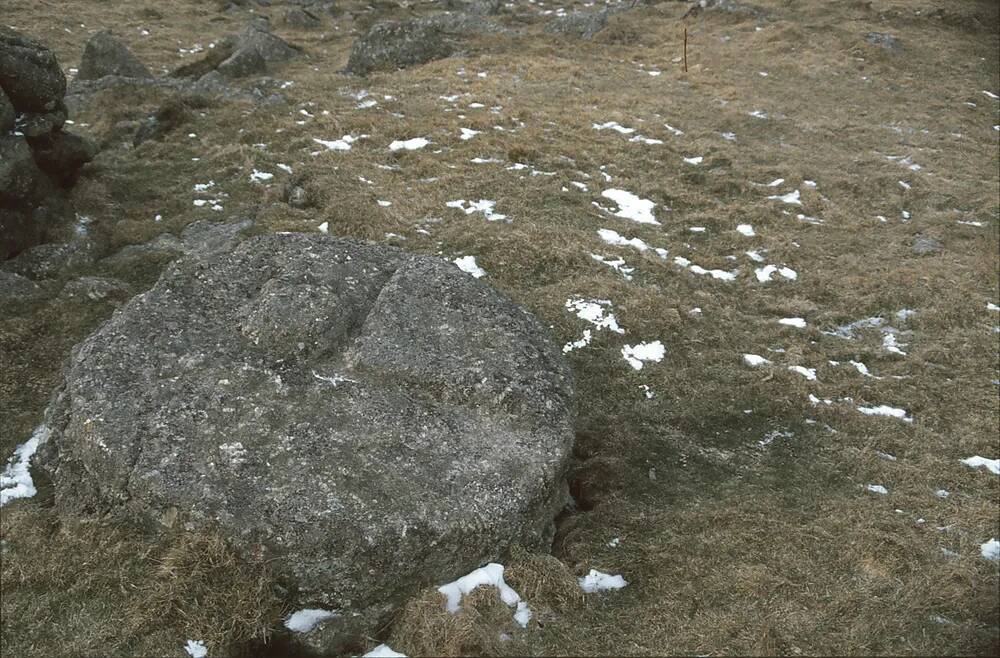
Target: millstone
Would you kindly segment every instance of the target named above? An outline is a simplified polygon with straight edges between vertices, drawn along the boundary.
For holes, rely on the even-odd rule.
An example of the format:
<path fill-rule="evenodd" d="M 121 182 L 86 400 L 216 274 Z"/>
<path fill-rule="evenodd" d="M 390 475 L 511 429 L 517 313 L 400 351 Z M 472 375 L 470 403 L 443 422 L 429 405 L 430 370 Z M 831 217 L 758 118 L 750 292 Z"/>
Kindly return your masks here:
<path fill-rule="evenodd" d="M 538 545 L 551 540 L 554 515 L 566 500 L 564 474 L 571 446 L 573 417 L 570 375 L 557 348 L 532 315 L 491 288 L 441 260 L 325 236 L 284 234 L 251 238 L 230 250 L 188 255 L 169 266 L 153 289 L 131 300 L 73 352 L 62 386 L 46 415 L 52 434 L 39 459 L 53 479 L 59 509 L 67 514 L 110 514 L 145 523 L 223 532 L 239 549 L 267 557 L 299 605 L 337 609 L 345 629 L 369 629 L 419 587 L 447 582 L 502 554 L 512 544 Z"/>

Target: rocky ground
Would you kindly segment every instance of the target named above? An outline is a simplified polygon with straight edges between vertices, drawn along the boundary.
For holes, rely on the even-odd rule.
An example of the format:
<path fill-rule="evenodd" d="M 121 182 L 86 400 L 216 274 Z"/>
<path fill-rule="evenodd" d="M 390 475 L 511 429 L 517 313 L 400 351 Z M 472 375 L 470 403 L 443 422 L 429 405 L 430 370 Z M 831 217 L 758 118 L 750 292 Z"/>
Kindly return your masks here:
<path fill-rule="evenodd" d="M 7 0 L 0 22 L 52 48 L 67 78 L 67 121 L 58 129 L 91 141 L 97 154 L 71 181 L 55 181 L 45 235 L 0 266 L 0 455 L 12 455 L 11 478 L 73 349 L 133 296 L 151 287 L 172 259 L 244 236 L 290 231 L 345 236 L 443 257 L 527 307 L 549 328 L 573 370 L 578 417 L 570 489 L 576 502 L 559 516 L 552 553 L 512 550 L 503 577 L 534 612 L 523 628 L 493 589 L 480 588 L 452 615 L 435 588 L 411 600 L 388 625 L 357 639 L 357 654 L 385 642 L 404 654 L 507 654 L 822 653 L 995 654 L 999 648 L 998 565 L 989 540 L 1000 537 L 1000 396 L 1000 188 L 1000 68 L 996 2 L 930 0 L 645 2 L 587 6 L 583 3 L 121 2 Z M 188 641 L 203 642 L 211 656 L 300 651 L 284 622 L 293 611 L 267 564 L 237 555 L 217 537 L 178 530 L 162 539 L 120 523 L 65 520 L 53 511 L 54 488 L 39 473 L 36 497 L 8 501 L 2 512 L 2 653 L 184 656 Z M 624 588 L 586 593 L 577 581 L 594 569 L 623 578 Z"/>

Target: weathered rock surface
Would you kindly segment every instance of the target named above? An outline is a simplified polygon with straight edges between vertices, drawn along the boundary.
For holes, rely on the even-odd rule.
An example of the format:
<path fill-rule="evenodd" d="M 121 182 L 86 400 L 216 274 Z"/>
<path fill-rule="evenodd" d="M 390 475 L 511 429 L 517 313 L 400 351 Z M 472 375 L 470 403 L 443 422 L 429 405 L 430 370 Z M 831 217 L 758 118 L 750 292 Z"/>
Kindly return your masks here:
<path fill-rule="evenodd" d="M 14 108 L 5 92 L 0 87 L 0 137 L 14 128 L 16 118 L 16 114 Z"/>
<path fill-rule="evenodd" d="M 130 51 L 107 30 L 103 30 L 94 34 L 86 44 L 76 78 L 82 80 L 94 80 L 110 75 L 132 78 L 152 78 L 150 71 Z"/>
<path fill-rule="evenodd" d="M 893 54 L 900 54 L 903 50 L 903 46 L 901 41 L 891 34 L 878 32 L 870 32 L 865 35 L 865 40 L 869 43 L 880 47 Z"/>
<path fill-rule="evenodd" d="M 266 555 L 299 606 L 339 610 L 323 632 L 331 647 L 360 632 L 371 632 L 395 606 L 421 587 L 449 581 L 502 554 L 512 544 L 538 545 L 550 541 L 554 515 L 566 500 L 564 474 L 573 438 L 570 375 L 559 352 L 534 317 L 484 284 L 440 260 L 320 235 L 286 234 L 252 238 L 233 248 L 189 254 L 169 266 L 153 289 L 131 300 L 104 326 L 73 351 L 63 385 L 45 416 L 53 436 L 38 458 L 53 478 L 57 506 L 66 514 L 110 514 L 143 522 L 222 531 L 242 550 Z"/>
<path fill-rule="evenodd" d="M 16 109 L 22 112 L 48 112 L 60 108 L 66 89 L 66 79 L 53 53 L 39 43 L 4 26 L 0 26 L 0 85 Z"/>
<path fill-rule="evenodd" d="M 912 245 L 912 250 L 919 255 L 926 255 L 938 253 L 942 251 L 942 245 L 940 241 L 934 237 L 923 235 L 919 235 L 914 238 Z"/>
<path fill-rule="evenodd" d="M 475 35 L 503 31 L 499 25 L 481 16 L 464 14 L 443 14 L 402 22 L 389 22 L 376 24 L 363 36 L 354 43 L 345 69 L 348 73 L 363 76 L 375 71 L 387 71 L 405 68 L 448 57 L 458 50 L 462 42 Z"/>
<path fill-rule="evenodd" d="M 321 20 L 317 15 L 306 9 L 295 7 L 288 10 L 285 14 L 283 18 L 284 23 L 289 26 L 301 29 L 311 29 L 321 26 Z"/>
<path fill-rule="evenodd" d="M 555 19 L 545 28 L 548 32 L 589 39 L 591 38 L 606 25 L 611 12 L 607 8 L 597 11 L 577 11 Z"/>

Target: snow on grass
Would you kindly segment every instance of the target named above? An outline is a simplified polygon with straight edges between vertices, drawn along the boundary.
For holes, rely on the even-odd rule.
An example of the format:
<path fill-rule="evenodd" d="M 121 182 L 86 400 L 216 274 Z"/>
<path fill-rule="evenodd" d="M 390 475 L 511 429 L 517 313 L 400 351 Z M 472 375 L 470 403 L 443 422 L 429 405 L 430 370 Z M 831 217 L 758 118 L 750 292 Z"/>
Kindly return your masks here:
<path fill-rule="evenodd" d="M 479 586 L 492 586 L 498 589 L 501 600 L 507 605 L 516 608 L 514 619 L 522 627 L 526 627 L 532 615 L 529 607 L 514 590 L 507 585 L 503 577 L 504 569 L 503 565 L 496 563 L 490 563 L 485 566 L 477 569 L 453 582 L 438 587 L 438 591 L 446 597 L 446 609 L 453 614 L 458 611 L 462 597 L 469 594 Z"/>
<path fill-rule="evenodd" d="M 277 163 L 276 167 L 289 174 L 293 174 L 293 169 L 289 165 L 281 163 Z"/>
<path fill-rule="evenodd" d="M 675 136 L 683 136 L 684 132 L 670 125 L 665 123 L 664 127 Z"/>
<path fill-rule="evenodd" d="M 410 151 L 422 149 L 430 143 L 426 138 L 417 137 L 406 140 L 395 140 L 389 144 L 390 151 L 396 152 L 394 151 L 405 150 Z"/>
<path fill-rule="evenodd" d="M 643 199 L 625 190 L 617 189 L 607 189 L 602 192 L 602 197 L 612 200 L 620 207 L 613 215 L 634 221 L 641 224 L 661 225 L 655 218 L 652 211 L 656 204 L 652 200 Z"/>
<path fill-rule="evenodd" d="M 797 189 L 789 193 L 782 195 L 774 195 L 766 197 L 770 200 L 778 200 L 788 204 L 797 205 L 801 206 L 802 204 L 800 198 L 800 191 Z"/>
<path fill-rule="evenodd" d="M 635 135 L 628 141 L 633 142 L 640 142 L 649 145 L 657 145 L 664 144 L 662 140 L 651 138 L 641 135 Z"/>
<path fill-rule="evenodd" d="M 632 281 L 632 274 L 635 270 L 635 268 L 627 266 L 623 258 L 615 259 L 612 260 L 600 255 L 591 253 L 591 258 L 610 267 L 620 274 L 627 281 Z"/>
<path fill-rule="evenodd" d="M 731 281 L 735 280 L 740 270 L 736 270 L 729 272 L 718 269 L 709 270 L 699 265 L 693 263 L 689 259 L 679 256 L 674 258 L 675 264 L 683 268 L 687 269 L 693 273 L 701 275 L 709 275 L 715 279 L 727 281 Z"/>
<path fill-rule="evenodd" d="M 907 344 L 898 342 L 895 331 L 890 331 L 889 329 L 884 329 L 883 340 L 883 348 L 889 352 L 903 356 L 908 354 L 900 348 L 900 346 L 905 347 Z"/>
<path fill-rule="evenodd" d="M 407 658 L 406 654 L 398 653 L 386 644 L 381 644 L 363 655 L 362 658 Z"/>
<path fill-rule="evenodd" d="M 617 122 L 612 121 L 601 124 L 596 123 L 592 124 L 592 128 L 596 130 L 601 130 L 610 129 L 625 135 L 634 133 L 635 129 L 622 126 Z"/>
<path fill-rule="evenodd" d="M 683 161 L 688 164 L 693 165 L 698 165 L 702 163 L 704 159 L 702 156 L 697 156 L 689 158 L 687 157 L 682 157 Z"/>
<path fill-rule="evenodd" d="M 327 222 L 323 222 L 317 227 L 320 232 L 326 234 L 328 233 L 329 229 L 329 223 Z"/>
<path fill-rule="evenodd" d="M 868 484 L 865 489 L 870 492 L 882 495 L 886 495 L 889 493 L 887 488 L 881 485 L 873 484 Z"/>
<path fill-rule="evenodd" d="M 974 469 L 985 468 L 990 472 L 996 475 L 1000 475 L 1000 459 L 988 459 L 977 455 L 972 457 L 961 460 L 962 463 L 969 467 Z"/>
<path fill-rule="evenodd" d="M 615 333 L 624 334 L 625 332 L 618 324 L 614 315 L 606 310 L 612 308 L 612 303 L 608 300 L 598 300 L 572 299 L 567 300 L 565 305 L 568 311 L 575 313 L 577 317 L 591 323 L 598 330 L 607 329 Z"/>
<path fill-rule="evenodd" d="M 15 499 L 33 497 L 37 492 L 32 479 L 29 468 L 30 460 L 40 445 L 46 442 L 52 432 L 46 425 L 41 425 L 35 430 L 27 441 L 16 448 L 5 469 L 0 475 L 0 507 Z"/>
<path fill-rule="evenodd" d="M 193 658 L 205 658 L 208 654 L 207 648 L 202 641 L 194 640 L 188 640 L 184 647 L 185 651 Z"/>
<path fill-rule="evenodd" d="M 861 375 L 878 379 L 881 379 L 871 374 L 867 366 L 862 362 L 851 360 L 849 362 Z"/>
<path fill-rule="evenodd" d="M 743 360 L 746 365 L 750 367 L 757 367 L 765 365 L 771 363 L 771 361 L 759 355 L 753 354 L 743 354 Z"/>
<path fill-rule="evenodd" d="M 338 612 L 322 609 L 302 609 L 291 614 L 284 622 L 284 626 L 291 631 L 298 633 L 308 633 L 323 621 L 339 616 Z"/>
<path fill-rule="evenodd" d="M 667 255 L 667 250 L 660 248 L 652 248 L 644 241 L 638 238 L 626 238 L 614 231 L 609 229 L 600 229 L 597 231 L 599 236 L 605 243 L 616 246 L 624 246 L 631 247 L 641 252 L 653 249 L 661 258 L 666 259 Z"/>
<path fill-rule="evenodd" d="M 487 275 L 487 272 L 476 264 L 475 256 L 470 255 L 458 258 L 453 261 L 458 268 L 476 278 L 480 278 Z"/>
<path fill-rule="evenodd" d="M 857 410 L 863 414 L 873 416 L 885 416 L 899 419 L 909 423 L 913 423 L 913 417 L 907 415 L 907 412 L 901 408 L 897 408 L 885 405 L 879 405 L 875 406 L 867 407 L 858 406 Z"/>
<path fill-rule="evenodd" d="M 743 235 L 747 237 L 753 237 L 756 235 L 753 227 L 749 224 L 740 224 L 736 226 L 736 231 Z"/>
<path fill-rule="evenodd" d="M 507 215 L 496 213 L 494 211 L 496 201 L 482 199 L 475 201 L 467 201 L 463 199 L 453 201 L 447 202 L 445 206 L 461 210 L 466 214 L 472 214 L 476 212 L 481 212 L 488 221 L 500 221 L 507 220 Z"/>
<path fill-rule="evenodd" d="M 778 320 L 778 323 L 787 326 L 798 328 L 804 328 L 808 325 L 805 319 L 796 317 L 791 318 L 782 318 Z"/>
<path fill-rule="evenodd" d="M 591 593 L 610 590 L 615 590 L 624 588 L 628 583 L 621 575 L 610 575 L 599 571 L 595 569 L 591 569 L 587 575 L 578 578 L 578 582 L 581 589 L 586 593 Z"/>
<path fill-rule="evenodd" d="M 789 366 L 788 369 L 793 372 L 795 372 L 803 376 L 810 381 L 815 381 L 817 378 L 816 373 L 816 369 L 812 369 L 801 366 Z"/>
<path fill-rule="evenodd" d="M 980 553 L 983 558 L 995 562 L 1000 560 L 1000 541 L 994 538 L 982 544 L 980 548 Z"/>
<path fill-rule="evenodd" d="M 645 362 L 660 362 L 663 358 L 665 354 L 665 348 L 659 340 L 648 343 L 640 343 L 634 346 L 626 345 L 621 349 L 622 356 L 631 367 L 637 371 L 641 370 Z"/>
<path fill-rule="evenodd" d="M 464 128 L 460 128 L 461 132 L 460 139 L 464 141 L 468 140 L 481 133 L 481 131 L 466 128 L 462 127 Z"/>
<path fill-rule="evenodd" d="M 774 274 L 777 273 L 784 278 L 790 280 L 797 280 L 797 271 L 785 266 L 779 267 L 772 264 L 768 264 L 763 267 L 755 268 L 755 275 L 758 281 L 764 283 L 771 281 Z M 752 260 L 756 260 L 755 256 L 760 257 L 756 252 L 747 252 L 747 254 Z"/>
<path fill-rule="evenodd" d="M 337 151 L 350 151 L 353 143 L 365 136 L 359 137 L 355 137 L 351 135 L 344 135 L 340 140 L 324 140 L 313 137 L 313 141 L 325 147 L 330 150 Z"/>
<path fill-rule="evenodd" d="M 1000 311 L 1000 306 L 996 305 L 991 302 L 986 303 L 986 309 L 992 311 Z"/>

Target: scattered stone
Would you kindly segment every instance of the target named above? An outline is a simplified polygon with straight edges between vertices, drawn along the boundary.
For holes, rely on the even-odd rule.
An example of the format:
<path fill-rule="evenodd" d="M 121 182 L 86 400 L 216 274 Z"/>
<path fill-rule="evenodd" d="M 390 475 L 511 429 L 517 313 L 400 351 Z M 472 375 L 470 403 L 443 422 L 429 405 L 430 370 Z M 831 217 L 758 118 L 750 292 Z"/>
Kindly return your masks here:
<path fill-rule="evenodd" d="M 54 482 L 56 507 L 69 516 L 106 513 L 156 527 L 166 519 L 194 531 L 210 527 L 226 535 L 237 549 L 263 556 L 295 595 L 291 606 L 339 611 L 323 625 L 327 651 L 342 650 L 362 632 L 373 633 L 402 602 L 429 584 L 449 582 L 503 555 L 512 545 L 543 546 L 552 540 L 555 514 L 567 502 L 565 475 L 574 435 L 570 372 L 542 326 L 529 312 L 443 260 L 316 234 L 282 234 L 250 238 L 236 247 L 186 256 L 169 266 L 153 289 L 132 299 L 72 353 L 60 391 L 45 415 L 52 436 L 37 458 Z"/>
<path fill-rule="evenodd" d="M 0 26 L 0 85 L 15 108 L 20 112 L 50 112 L 61 108 L 66 89 L 66 79 L 53 53 L 39 43 L 6 27 Z"/>
<path fill-rule="evenodd" d="M 295 208 L 301 209 L 309 206 L 310 202 L 307 191 L 302 186 L 294 186 L 288 190 L 286 200 L 289 205 Z"/>
<path fill-rule="evenodd" d="M 875 32 L 869 32 L 864 36 L 867 42 L 880 47 L 894 54 L 900 54 L 903 50 L 902 42 L 896 37 L 887 33 Z"/>
<path fill-rule="evenodd" d="M 443 14 L 401 22 L 389 22 L 376 24 L 353 45 L 345 71 L 350 74 L 363 76 L 375 71 L 388 71 L 405 68 L 448 57 L 457 51 L 463 41 L 478 34 L 500 32 L 503 28 L 484 17 L 465 14 Z"/>
<path fill-rule="evenodd" d="M 259 19 L 250 23 L 240 35 L 221 40 L 203 59 L 184 66 L 176 70 L 174 76 L 194 78 L 210 83 L 222 79 L 232 79 L 265 73 L 276 65 L 299 55 L 301 51 L 270 32 L 267 21 Z"/>
<path fill-rule="evenodd" d="M 918 235 L 913 242 L 912 248 L 915 253 L 919 255 L 926 255 L 938 253 L 942 251 L 942 245 L 940 241 L 930 236 Z"/>
<path fill-rule="evenodd" d="M 76 78 L 82 80 L 94 80 L 110 75 L 131 78 L 153 78 L 152 74 L 130 51 L 107 30 L 103 30 L 94 34 L 86 44 Z"/>
<path fill-rule="evenodd" d="M 41 280 L 62 277 L 75 270 L 94 263 L 96 248 L 90 240 L 79 240 L 74 242 L 43 244 L 26 249 L 15 258 L 8 260 L 2 264 L 2 269 L 36 280 Z"/>
<path fill-rule="evenodd" d="M 34 282 L 16 273 L 0 270 L 0 306 L 7 308 L 14 304 L 36 298 L 43 293 L 42 288 Z"/>
<path fill-rule="evenodd" d="M 296 7 L 288 10 L 285 14 L 283 19 L 285 24 L 291 27 L 302 29 L 312 29 L 318 27 L 322 24 L 320 18 L 311 12 L 302 8 Z"/>
<path fill-rule="evenodd" d="M 587 39 L 591 39 L 599 31 L 604 28 L 611 13 L 608 8 L 597 11 L 576 11 L 555 19 L 546 28 L 547 32 Z"/>

